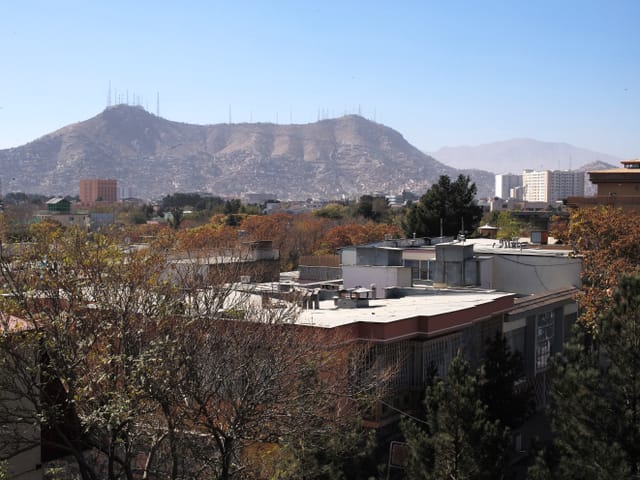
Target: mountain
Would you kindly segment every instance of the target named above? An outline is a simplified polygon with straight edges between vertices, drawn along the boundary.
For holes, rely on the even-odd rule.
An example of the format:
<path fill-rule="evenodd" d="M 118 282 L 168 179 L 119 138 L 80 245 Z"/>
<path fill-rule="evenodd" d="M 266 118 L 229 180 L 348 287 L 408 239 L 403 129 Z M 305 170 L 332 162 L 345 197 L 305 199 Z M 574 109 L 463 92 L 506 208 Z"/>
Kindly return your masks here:
<path fill-rule="evenodd" d="M 622 167 L 619 163 L 615 165 L 601 161 L 592 162 L 581 166 L 582 167 L 575 169 L 578 171 L 582 171 L 587 172 L 592 171 L 609 169 L 616 168 L 620 168 Z"/>
<path fill-rule="evenodd" d="M 576 169 L 585 164 L 600 162 L 618 166 L 621 159 L 607 154 L 595 152 L 563 143 L 543 142 L 531 139 L 514 139 L 475 146 L 445 147 L 430 154 L 437 160 L 455 168 L 477 168 L 490 171 L 494 173 L 508 173 L 521 174 L 523 169 L 544 170 L 569 170 Z"/>
<path fill-rule="evenodd" d="M 91 119 L 70 125 L 22 146 L 0 151 L 0 171 L 5 179 L 11 179 L 4 189 L 54 195 L 76 194 L 79 190 L 79 180 L 85 178 L 116 178 L 120 185 L 130 187 L 133 195 L 142 198 L 156 198 L 176 192 L 209 192 L 215 195 L 237 196 L 249 192 L 268 192 L 283 200 L 313 198 L 334 199 L 372 193 L 399 193 L 405 189 L 421 194 L 442 175 L 456 176 L 458 172 L 413 147 L 395 130 L 354 115 L 302 125 L 278 125 L 270 123 L 198 125 L 175 122 L 154 115 L 139 107 L 119 105 L 107 109 Z"/>

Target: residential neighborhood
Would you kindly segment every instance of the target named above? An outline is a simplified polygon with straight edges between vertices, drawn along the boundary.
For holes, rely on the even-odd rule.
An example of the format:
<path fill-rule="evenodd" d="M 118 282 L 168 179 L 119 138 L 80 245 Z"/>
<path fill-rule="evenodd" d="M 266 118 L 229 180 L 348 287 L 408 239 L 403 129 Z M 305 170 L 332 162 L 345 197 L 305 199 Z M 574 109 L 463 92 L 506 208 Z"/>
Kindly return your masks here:
<path fill-rule="evenodd" d="M 67 198 L 52 198 L 46 202 L 47 210 L 33 215 L 29 242 L 15 242 L 8 237 L 1 243 L 3 291 L 1 318 L 4 357 L 0 409 L 4 441 L 2 450 L 9 478 L 46 479 L 52 468 L 80 476 L 103 475 L 108 462 L 115 461 L 114 479 L 130 468 L 132 477 L 158 475 L 168 467 L 187 473 L 206 460 L 213 475 L 226 475 L 242 464 L 260 478 L 289 454 L 286 439 L 270 457 L 255 453 L 274 443 L 261 433 L 247 444 L 244 440 L 204 457 L 191 448 L 201 448 L 217 435 L 233 436 L 225 425 L 231 418 L 219 412 L 202 426 L 182 407 L 162 407 L 162 400 L 139 393 L 148 413 L 129 413 L 138 426 L 150 421 L 173 438 L 156 444 L 148 434 L 132 436 L 131 425 L 110 440 L 103 438 L 95 414 L 114 419 L 113 403 L 107 390 L 83 402 L 80 392 L 96 386 L 69 383 L 67 376 L 87 375 L 64 362 L 81 360 L 84 369 L 102 369 L 99 358 L 112 350 L 121 373 L 104 371 L 114 386 L 141 380 L 124 372 L 137 370 L 153 345 L 168 348 L 182 337 L 202 355 L 208 351 L 210 334 L 236 343 L 234 330 L 242 331 L 243 343 L 257 333 L 267 351 L 289 341 L 305 343 L 304 351 L 293 351 L 285 378 L 290 382 L 311 363 L 320 377 L 310 387 L 321 404 L 276 404 L 268 397 L 255 397 L 261 406 L 256 420 L 272 409 L 324 411 L 324 423 L 338 435 L 348 435 L 343 414 L 357 418 L 357 430 L 375 433 L 375 448 L 389 476 L 400 478 L 411 471 L 409 464 L 395 464 L 394 451 L 415 455 L 405 422 L 424 417 L 424 396 L 436 382 L 446 382 L 452 366 L 465 361 L 471 371 L 486 372 L 493 341 L 520 365 L 509 388 L 521 412 L 509 419 L 494 420 L 504 433 L 501 470 L 522 479 L 541 445 L 551 445 L 552 431 L 547 415 L 554 398 L 553 359 L 560 356 L 579 328 L 586 253 L 570 241 L 560 242 L 536 225 L 525 238 L 486 224 L 472 233 L 434 237 L 396 237 L 383 231 L 376 241 L 340 246 L 332 253 L 300 256 L 296 271 L 283 270 L 282 252 L 292 233 L 280 238 L 274 223 L 269 229 L 243 230 L 260 216 L 240 220 L 236 238 L 201 236 L 201 228 L 148 222 L 148 235 L 134 241 L 134 229 L 114 224 L 118 202 L 113 200 L 101 223 L 92 222 L 92 211 L 75 209 Z M 185 406 L 205 412 L 213 401 L 233 402 L 234 383 L 230 391 L 205 388 L 211 400 L 202 404 L 197 389 Z M 186 389 L 184 361 L 177 363 L 149 378 L 153 385 L 167 375 L 177 375 L 164 389 Z M 170 448 L 182 452 L 167 463 L 152 456 L 156 448 Z M 575 199 L 569 203 L 568 227 L 581 207 Z M 48 347 L 31 342 L 32 334 L 53 341 Z M 110 443 L 124 433 L 125 451 Z M 604 184 L 602 172 L 592 173 L 597 186 Z M 125 361 L 117 352 L 124 347 L 132 357 Z M 253 362 L 260 351 L 241 353 Z M 272 351 L 262 369 L 278 359 Z M 144 382 L 135 388 L 144 393 L 151 385 Z M 185 429 L 203 440 L 194 444 Z M 73 343 L 83 339 L 82 356 Z M 60 411 L 52 417 L 43 416 L 43 410 Z M 60 342 L 73 342 L 64 349 L 57 350 Z M 39 371 L 30 381 L 21 375 Z M 332 361 L 318 360 L 332 351 Z M 611 198 L 609 190 L 594 198 Z M 282 214 L 261 214 L 265 220 Z M 481 373 L 480 382 L 492 382 Z"/>

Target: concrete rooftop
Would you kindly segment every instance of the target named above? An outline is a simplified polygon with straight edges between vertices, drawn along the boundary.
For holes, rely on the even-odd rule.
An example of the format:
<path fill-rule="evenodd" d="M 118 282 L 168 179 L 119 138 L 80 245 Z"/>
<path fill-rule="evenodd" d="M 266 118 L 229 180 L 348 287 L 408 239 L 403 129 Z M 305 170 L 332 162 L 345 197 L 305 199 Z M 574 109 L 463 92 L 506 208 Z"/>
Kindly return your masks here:
<path fill-rule="evenodd" d="M 337 308 L 332 300 L 320 301 L 320 309 L 303 310 L 297 322 L 299 324 L 328 328 L 333 328 L 358 322 L 379 323 L 387 323 L 419 316 L 435 316 L 467 309 L 490 303 L 498 299 L 515 295 L 510 293 L 485 290 L 465 289 L 415 289 L 414 294 L 392 299 L 369 299 L 369 307 L 357 308 Z"/>

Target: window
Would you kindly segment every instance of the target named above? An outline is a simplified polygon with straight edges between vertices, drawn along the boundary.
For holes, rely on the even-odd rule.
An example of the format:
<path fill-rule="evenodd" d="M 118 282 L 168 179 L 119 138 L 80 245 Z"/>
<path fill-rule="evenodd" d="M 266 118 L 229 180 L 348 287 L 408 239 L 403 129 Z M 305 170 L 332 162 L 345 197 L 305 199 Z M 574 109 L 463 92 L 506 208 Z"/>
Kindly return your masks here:
<path fill-rule="evenodd" d="M 525 328 L 518 328 L 505 333 L 504 335 L 511 351 L 514 352 L 519 352 L 524 358 L 525 352 Z"/>
<path fill-rule="evenodd" d="M 547 312 L 542 314 L 538 315 L 536 323 L 536 345 L 535 350 L 536 372 L 544 370 L 547 368 L 549 359 L 551 354 L 551 348 L 554 331 L 554 312 Z"/>
<path fill-rule="evenodd" d="M 406 267 L 410 267 L 412 271 L 412 279 L 415 279 L 419 278 L 419 268 L 420 262 L 417 260 L 404 260 L 404 266 Z"/>
<path fill-rule="evenodd" d="M 425 383 L 433 372 L 433 369 L 437 370 L 437 375 L 442 378 L 446 378 L 451 362 L 456 355 L 462 344 L 462 333 L 455 333 L 443 337 L 425 342 L 423 353 L 423 359 L 422 363 L 423 371 L 422 379 Z"/>

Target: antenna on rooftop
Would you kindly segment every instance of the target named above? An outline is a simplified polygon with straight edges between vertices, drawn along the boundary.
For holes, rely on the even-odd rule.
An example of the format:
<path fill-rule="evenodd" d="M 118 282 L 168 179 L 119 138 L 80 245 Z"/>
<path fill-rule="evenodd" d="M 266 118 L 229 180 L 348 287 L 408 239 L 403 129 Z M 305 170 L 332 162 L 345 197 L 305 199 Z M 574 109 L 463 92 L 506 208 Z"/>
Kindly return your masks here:
<path fill-rule="evenodd" d="M 108 91 L 107 98 L 107 107 L 111 107 L 111 81 L 109 81 Z"/>

